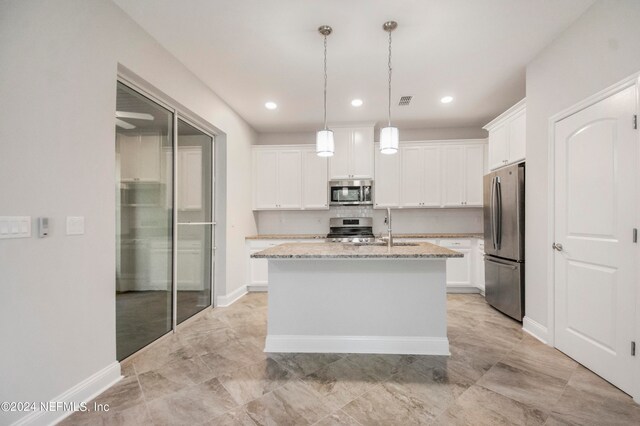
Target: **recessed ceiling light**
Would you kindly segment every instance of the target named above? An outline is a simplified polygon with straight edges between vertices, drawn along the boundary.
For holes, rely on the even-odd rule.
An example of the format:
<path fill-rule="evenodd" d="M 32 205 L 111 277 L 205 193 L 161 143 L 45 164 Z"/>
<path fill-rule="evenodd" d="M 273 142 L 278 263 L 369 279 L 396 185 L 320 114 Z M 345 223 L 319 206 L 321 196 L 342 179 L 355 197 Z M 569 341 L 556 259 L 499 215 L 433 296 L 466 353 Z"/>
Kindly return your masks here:
<path fill-rule="evenodd" d="M 274 102 L 273 102 L 270 101 L 265 103 L 265 107 L 270 110 L 273 110 L 277 108 L 277 104 Z"/>
<path fill-rule="evenodd" d="M 451 96 L 446 96 L 440 99 L 441 103 L 449 103 L 453 101 L 453 97 Z"/>
<path fill-rule="evenodd" d="M 363 105 L 363 101 L 360 99 L 354 99 L 351 101 L 351 105 L 355 107 L 359 107 Z"/>

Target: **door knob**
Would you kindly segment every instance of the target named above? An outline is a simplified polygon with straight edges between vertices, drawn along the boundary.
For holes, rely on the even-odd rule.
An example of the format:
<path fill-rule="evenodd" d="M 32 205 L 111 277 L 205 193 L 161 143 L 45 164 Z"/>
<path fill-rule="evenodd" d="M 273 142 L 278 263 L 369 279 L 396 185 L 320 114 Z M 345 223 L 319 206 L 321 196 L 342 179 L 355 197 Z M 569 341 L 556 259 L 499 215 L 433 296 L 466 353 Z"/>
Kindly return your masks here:
<path fill-rule="evenodd" d="M 563 251 L 563 245 L 560 243 L 554 243 L 552 246 L 552 248 L 560 252 Z"/>

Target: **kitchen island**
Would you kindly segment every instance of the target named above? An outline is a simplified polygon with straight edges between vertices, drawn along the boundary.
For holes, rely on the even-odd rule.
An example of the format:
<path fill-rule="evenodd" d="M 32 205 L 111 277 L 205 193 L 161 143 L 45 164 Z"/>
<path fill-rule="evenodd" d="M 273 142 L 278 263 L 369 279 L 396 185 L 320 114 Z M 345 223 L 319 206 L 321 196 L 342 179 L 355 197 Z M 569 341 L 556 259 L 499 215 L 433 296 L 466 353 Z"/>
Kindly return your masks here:
<path fill-rule="evenodd" d="M 252 254 L 253 258 L 266 258 L 269 262 L 269 301 L 268 324 L 265 352 L 360 353 L 449 355 L 446 318 L 446 259 L 453 257 L 462 257 L 461 253 L 429 243 L 398 244 L 389 248 L 385 245 L 330 243 L 286 243 Z"/>

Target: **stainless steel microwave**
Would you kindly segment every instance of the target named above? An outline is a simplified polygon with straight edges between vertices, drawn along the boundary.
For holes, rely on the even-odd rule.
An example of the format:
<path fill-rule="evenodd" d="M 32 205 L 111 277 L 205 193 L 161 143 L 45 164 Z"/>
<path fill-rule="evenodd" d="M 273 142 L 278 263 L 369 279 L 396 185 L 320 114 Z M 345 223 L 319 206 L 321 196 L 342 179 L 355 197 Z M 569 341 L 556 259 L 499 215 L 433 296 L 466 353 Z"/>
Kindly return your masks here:
<path fill-rule="evenodd" d="M 333 180 L 329 181 L 330 205 L 372 205 L 373 203 L 372 197 L 373 193 L 373 180 Z"/>

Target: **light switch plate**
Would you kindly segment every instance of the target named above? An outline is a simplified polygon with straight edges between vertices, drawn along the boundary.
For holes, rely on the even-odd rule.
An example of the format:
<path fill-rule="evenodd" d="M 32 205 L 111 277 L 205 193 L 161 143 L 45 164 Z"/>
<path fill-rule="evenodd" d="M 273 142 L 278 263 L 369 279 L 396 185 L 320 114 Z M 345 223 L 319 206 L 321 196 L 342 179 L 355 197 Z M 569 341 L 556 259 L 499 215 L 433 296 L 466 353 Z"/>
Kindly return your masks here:
<path fill-rule="evenodd" d="M 85 229 L 84 216 L 68 216 L 66 220 L 66 231 L 67 235 L 82 235 L 85 233 Z"/>
<path fill-rule="evenodd" d="M 0 218 L 0 239 L 31 238 L 31 216 L 4 216 Z"/>

